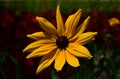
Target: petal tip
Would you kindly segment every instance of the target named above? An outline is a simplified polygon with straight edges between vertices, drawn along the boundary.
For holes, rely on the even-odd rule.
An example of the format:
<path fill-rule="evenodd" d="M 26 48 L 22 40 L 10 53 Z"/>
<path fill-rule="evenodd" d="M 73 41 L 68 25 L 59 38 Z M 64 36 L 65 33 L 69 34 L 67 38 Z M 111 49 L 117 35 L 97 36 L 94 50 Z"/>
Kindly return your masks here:
<path fill-rule="evenodd" d="M 94 35 L 97 35 L 98 33 L 99 32 L 94 32 Z"/>
<path fill-rule="evenodd" d="M 63 69 L 60 67 L 56 67 L 54 64 L 54 67 L 58 73 L 60 71 Z"/>
<path fill-rule="evenodd" d="M 89 15 L 86 20 L 87 21 L 89 21 L 91 17 Z"/>
<path fill-rule="evenodd" d="M 82 9 L 80 9 L 76 12 L 80 15 L 81 15 Z"/>
<path fill-rule="evenodd" d="M 26 59 L 29 59 L 30 58 L 29 54 L 27 57 L 26 55 Z"/>
<path fill-rule="evenodd" d="M 22 52 L 24 53 L 25 51 L 23 48 Z"/>
<path fill-rule="evenodd" d="M 58 3 L 57 8 L 59 8 L 59 4 Z"/>
<path fill-rule="evenodd" d="M 28 37 L 30 37 L 30 34 L 25 35 Z"/>
<path fill-rule="evenodd" d="M 40 73 L 38 72 L 40 71 L 36 71 L 36 74 Z"/>
<path fill-rule="evenodd" d="M 40 73 L 38 72 L 40 71 L 36 70 L 36 74 Z"/>
<path fill-rule="evenodd" d="M 27 58 L 25 59 L 34 58 L 33 54 L 31 53 L 25 57 Z"/>
<path fill-rule="evenodd" d="M 88 16 L 89 19 L 92 17 Z"/>
<path fill-rule="evenodd" d="M 92 54 L 90 57 L 87 58 L 89 59 L 93 58 Z"/>
<path fill-rule="evenodd" d="M 38 68 L 37 68 L 36 73 L 37 74 L 38 74 L 44 69 Z"/>
<path fill-rule="evenodd" d="M 40 17 L 38 16 L 36 16 L 36 19 Z"/>
<path fill-rule="evenodd" d="M 41 20 L 42 18 L 43 17 L 36 16 L 36 20 Z"/>
<path fill-rule="evenodd" d="M 55 68 L 57 72 L 61 71 L 63 69 L 57 69 Z"/>
<path fill-rule="evenodd" d="M 77 10 L 80 12 L 83 10 L 81 9 Z"/>
<path fill-rule="evenodd" d="M 23 53 L 27 52 L 26 49 L 26 48 L 22 50 Z"/>
<path fill-rule="evenodd" d="M 74 67 L 79 67 L 80 66 L 80 62 L 79 64 Z"/>

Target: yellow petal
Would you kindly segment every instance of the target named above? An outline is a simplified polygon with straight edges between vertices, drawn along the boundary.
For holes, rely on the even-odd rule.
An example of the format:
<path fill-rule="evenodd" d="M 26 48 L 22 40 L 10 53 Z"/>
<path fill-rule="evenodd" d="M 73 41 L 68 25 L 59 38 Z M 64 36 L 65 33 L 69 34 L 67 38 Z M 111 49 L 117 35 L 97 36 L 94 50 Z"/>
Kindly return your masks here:
<path fill-rule="evenodd" d="M 108 20 L 110 26 L 114 26 L 115 25 L 120 24 L 120 23 L 119 19 L 118 19 L 114 17 Z"/>
<path fill-rule="evenodd" d="M 55 59 L 55 63 L 54 66 L 57 71 L 63 70 L 62 69 L 65 63 L 65 55 L 64 50 L 61 50 L 57 55 Z"/>
<path fill-rule="evenodd" d="M 55 50 L 52 51 L 48 54 L 44 56 L 43 56 L 37 69 L 36 74 L 37 74 L 52 64 L 52 63 L 56 57 L 56 55 L 59 51 L 55 49 Z"/>
<path fill-rule="evenodd" d="M 70 65 L 74 67 L 76 67 L 80 66 L 78 59 L 73 55 L 71 54 L 67 51 L 65 51 L 65 55 L 67 63 Z"/>
<path fill-rule="evenodd" d="M 85 19 L 83 23 L 75 30 L 77 31 L 74 31 L 73 36 L 70 40 L 71 41 L 75 40 L 78 36 L 80 34 L 84 32 L 86 28 L 90 18 L 88 15 L 87 19 Z"/>
<path fill-rule="evenodd" d="M 79 21 L 81 15 L 81 11 L 83 10 L 79 9 L 75 14 L 69 16 L 67 20 L 66 21 L 65 25 L 66 29 L 65 31 L 65 35 L 69 37 L 68 38 L 72 36 L 73 31 L 75 31 L 75 27 L 76 28 Z"/>
<path fill-rule="evenodd" d="M 83 46 L 77 43 L 70 43 L 68 48 L 67 49 L 69 52 L 75 56 L 80 57 L 84 57 L 90 59 L 92 58 L 92 56 L 86 47 Z"/>
<path fill-rule="evenodd" d="M 42 28 L 43 29 L 48 33 L 54 35 L 54 36 L 58 36 L 58 33 L 55 27 L 54 28 L 54 24 L 53 26 L 49 21 L 42 17 L 38 17 L 37 15 L 36 19 Z"/>
<path fill-rule="evenodd" d="M 63 25 L 63 20 L 59 9 L 59 5 L 57 6 L 56 15 L 57 27 L 57 29 L 60 35 L 59 36 L 63 35 L 65 30 L 64 23 Z"/>
<path fill-rule="evenodd" d="M 45 55 L 49 53 L 53 50 L 57 48 L 55 45 L 56 44 L 46 44 L 38 48 L 28 55 L 26 58 L 32 58 L 39 57 Z"/>
<path fill-rule="evenodd" d="M 56 41 L 49 39 L 43 39 L 36 41 L 30 44 L 26 47 L 25 48 L 23 51 L 24 52 L 31 52 L 37 48 L 45 44 L 52 44 L 56 42 Z"/>
<path fill-rule="evenodd" d="M 79 43 L 79 44 L 83 45 L 91 41 L 92 39 L 93 41 L 93 37 L 94 39 L 97 34 L 97 32 L 87 32 L 79 35 L 77 40 L 75 42 Z"/>
<path fill-rule="evenodd" d="M 82 24 L 82 25 L 79 26 L 78 29 L 79 30 L 78 34 L 81 33 L 83 33 L 85 30 L 90 19 L 90 16 L 88 16 L 84 21 Z"/>
<path fill-rule="evenodd" d="M 41 39 L 50 38 L 50 35 L 48 33 L 44 32 L 34 32 L 36 33 L 29 34 L 26 36 L 32 39 L 37 40 Z"/>

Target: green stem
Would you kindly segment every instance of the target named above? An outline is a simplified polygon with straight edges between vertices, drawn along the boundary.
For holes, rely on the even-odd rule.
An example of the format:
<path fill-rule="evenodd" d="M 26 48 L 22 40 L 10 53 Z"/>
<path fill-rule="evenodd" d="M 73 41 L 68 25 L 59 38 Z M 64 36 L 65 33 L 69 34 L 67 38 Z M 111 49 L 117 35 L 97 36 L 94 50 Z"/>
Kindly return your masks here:
<path fill-rule="evenodd" d="M 7 79 L 7 78 L 4 71 L 2 69 L 0 65 L 0 72 L 2 75 L 3 79 Z"/>

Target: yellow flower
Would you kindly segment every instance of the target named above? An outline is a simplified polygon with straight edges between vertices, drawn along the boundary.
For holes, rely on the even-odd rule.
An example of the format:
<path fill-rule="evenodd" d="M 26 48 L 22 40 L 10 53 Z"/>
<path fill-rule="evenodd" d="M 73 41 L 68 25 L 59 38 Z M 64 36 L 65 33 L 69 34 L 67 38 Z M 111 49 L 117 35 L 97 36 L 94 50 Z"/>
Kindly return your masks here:
<path fill-rule="evenodd" d="M 38 17 L 37 15 L 36 19 L 44 31 L 42 32 L 38 32 L 31 34 L 29 34 L 26 36 L 32 39 L 36 40 L 36 41 L 28 45 L 23 51 L 24 52 L 32 52 L 25 58 L 31 58 L 38 57 L 42 56 L 41 60 L 37 69 L 36 73 L 38 73 L 49 66 L 54 62 L 54 68 L 58 71 L 62 70 L 63 67 L 66 62 L 70 65 L 74 67 L 76 67 L 80 66 L 79 62 L 77 58 L 78 57 L 84 57 L 90 59 L 92 58 L 92 56 L 86 47 L 82 46 L 92 40 L 94 40 L 94 38 L 97 34 L 97 32 L 89 32 L 83 33 L 86 28 L 88 22 L 90 18 L 89 15 L 87 18 L 82 24 L 77 27 L 77 25 L 79 21 L 81 15 L 81 11 L 83 10 L 79 9 L 75 14 L 70 15 L 64 25 L 63 22 L 62 17 L 59 9 L 59 5 L 58 4 L 56 12 L 57 30 L 49 21 L 42 17 Z"/>
<path fill-rule="evenodd" d="M 120 24 L 120 21 L 116 18 L 114 17 L 108 20 L 110 26 L 116 26 L 114 25 Z"/>

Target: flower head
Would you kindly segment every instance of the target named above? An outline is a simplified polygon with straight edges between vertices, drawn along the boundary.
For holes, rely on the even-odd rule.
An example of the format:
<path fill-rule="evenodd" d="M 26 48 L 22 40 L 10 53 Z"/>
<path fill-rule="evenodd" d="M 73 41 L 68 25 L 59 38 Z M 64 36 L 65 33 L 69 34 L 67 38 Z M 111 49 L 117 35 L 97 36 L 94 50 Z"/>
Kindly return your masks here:
<path fill-rule="evenodd" d="M 116 18 L 114 17 L 108 20 L 110 26 L 116 26 L 114 25 L 120 24 L 120 21 Z"/>
<path fill-rule="evenodd" d="M 90 18 L 89 15 L 87 18 L 82 24 L 77 27 L 77 25 L 79 21 L 81 15 L 81 11 L 83 10 L 79 9 L 75 14 L 70 15 L 66 21 L 64 25 L 63 23 L 63 20 L 59 9 L 59 5 L 58 4 L 56 12 L 57 30 L 49 21 L 42 17 L 38 17 L 37 15 L 36 19 L 44 31 L 40 32 L 38 32 L 31 34 L 29 34 L 26 36 L 32 39 L 36 40 L 36 41 L 28 45 L 23 51 L 24 52 L 32 52 L 25 58 L 31 58 L 43 56 L 42 57 L 40 61 L 39 65 L 36 72 L 37 73 L 41 71 L 49 66 L 55 61 L 54 64 L 54 68 L 58 71 L 62 70 L 63 67 L 66 62 L 70 65 L 74 67 L 76 67 L 80 66 L 80 64 L 77 58 L 78 57 L 82 57 L 90 59 L 92 58 L 92 56 L 86 47 L 82 46 L 85 44 L 94 39 L 97 34 L 97 32 L 89 32 L 83 33 L 86 28 L 88 22 Z"/>

